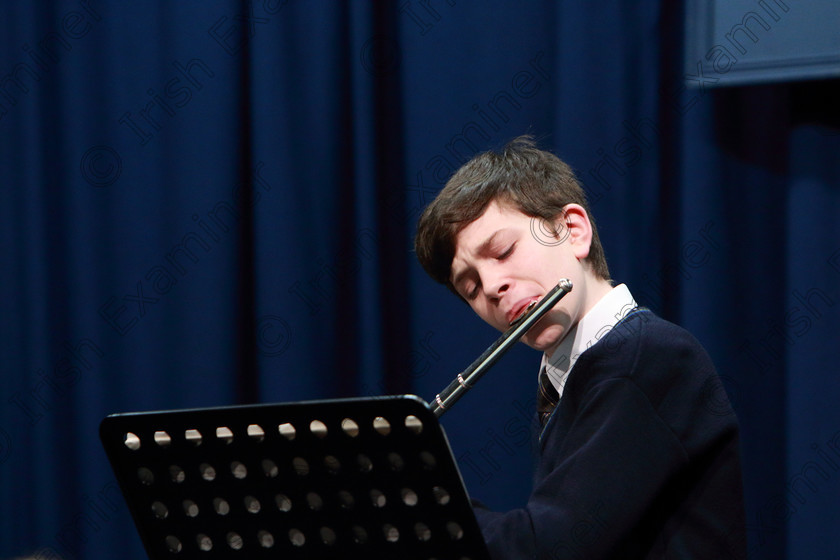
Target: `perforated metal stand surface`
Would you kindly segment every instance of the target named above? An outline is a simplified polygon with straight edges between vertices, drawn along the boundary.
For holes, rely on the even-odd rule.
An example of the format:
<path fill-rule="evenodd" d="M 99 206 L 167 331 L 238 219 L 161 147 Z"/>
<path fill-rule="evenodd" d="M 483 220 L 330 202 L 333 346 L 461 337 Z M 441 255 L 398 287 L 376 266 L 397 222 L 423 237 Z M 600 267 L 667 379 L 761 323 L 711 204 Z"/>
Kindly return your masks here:
<path fill-rule="evenodd" d="M 445 435 L 426 403 L 415 396 L 399 396 L 109 415 L 101 423 L 100 436 L 148 554 L 152 560 L 297 558 L 316 559 L 350 558 L 387 559 L 487 560 L 488 555 Z"/>

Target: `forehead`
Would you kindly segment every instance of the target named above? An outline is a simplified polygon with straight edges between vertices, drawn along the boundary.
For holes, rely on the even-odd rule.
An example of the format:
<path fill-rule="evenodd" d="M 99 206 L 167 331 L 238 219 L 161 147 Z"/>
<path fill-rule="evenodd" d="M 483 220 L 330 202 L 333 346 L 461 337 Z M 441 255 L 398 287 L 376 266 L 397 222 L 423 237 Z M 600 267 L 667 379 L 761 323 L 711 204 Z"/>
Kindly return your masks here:
<path fill-rule="evenodd" d="M 527 228 L 530 220 L 528 216 L 519 210 L 507 204 L 493 201 L 487 207 L 481 216 L 462 229 L 455 237 L 455 249 L 450 272 L 450 280 L 454 279 L 460 271 L 469 266 L 470 262 L 480 257 L 481 252 L 485 250 L 508 231 L 517 231 L 522 228 Z"/>
<path fill-rule="evenodd" d="M 523 223 L 528 224 L 529 218 L 526 214 L 508 204 L 492 201 L 488 205 L 481 216 L 463 228 L 455 237 L 455 256 L 471 249 L 475 243 L 482 243 L 491 235 L 502 230 L 514 227 L 520 227 Z"/>

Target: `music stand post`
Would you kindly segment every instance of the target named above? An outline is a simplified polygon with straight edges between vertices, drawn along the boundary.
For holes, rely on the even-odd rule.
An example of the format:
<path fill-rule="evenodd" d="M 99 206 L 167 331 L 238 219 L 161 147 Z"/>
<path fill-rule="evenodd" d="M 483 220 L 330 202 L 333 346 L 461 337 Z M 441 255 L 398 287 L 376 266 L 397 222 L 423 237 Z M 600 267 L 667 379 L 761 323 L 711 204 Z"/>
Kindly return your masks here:
<path fill-rule="evenodd" d="M 108 415 L 100 425 L 100 436 L 150 560 L 299 558 L 314 559 L 348 558 L 442 560 L 485 560 L 489 557 L 446 436 L 427 403 L 415 396 L 392 396 Z"/>

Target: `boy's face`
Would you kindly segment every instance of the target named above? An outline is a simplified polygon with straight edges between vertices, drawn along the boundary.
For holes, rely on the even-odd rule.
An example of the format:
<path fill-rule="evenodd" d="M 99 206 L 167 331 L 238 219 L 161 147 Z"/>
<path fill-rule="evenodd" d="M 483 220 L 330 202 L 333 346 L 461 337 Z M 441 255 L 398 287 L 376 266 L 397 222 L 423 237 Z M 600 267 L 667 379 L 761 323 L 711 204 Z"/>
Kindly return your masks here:
<path fill-rule="evenodd" d="M 457 236 L 450 280 L 457 291 L 483 320 L 500 331 L 505 332 L 512 322 L 523 313 L 531 302 L 538 301 L 564 278 L 572 280 L 573 289 L 521 339 L 536 350 L 551 352 L 591 306 L 587 288 L 594 278 L 582 261 L 588 255 L 592 229 L 585 211 L 577 205 L 567 205 L 565 214 L 556 223 L 558 234 L 550 233 L 550 226 L 506 204 L 493 201 L 479 218 L 464 228 Z"/>

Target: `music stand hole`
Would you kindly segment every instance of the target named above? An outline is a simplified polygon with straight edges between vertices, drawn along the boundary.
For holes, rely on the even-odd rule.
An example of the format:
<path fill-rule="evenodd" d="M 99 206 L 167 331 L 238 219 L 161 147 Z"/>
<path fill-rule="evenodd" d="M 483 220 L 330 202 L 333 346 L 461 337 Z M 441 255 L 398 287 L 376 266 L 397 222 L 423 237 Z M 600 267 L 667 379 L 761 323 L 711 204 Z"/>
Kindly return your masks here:
<path fill-rule="evenodd" d="M 425 542 L 431 540 L 431 531 L 427 525 L 421 522 L 417 522 L 414 527 L 415 534 L 418 540 Z"/>
<path fill-rule="evenodd" d="M 329 546 L 333 545 L 336 541 L 336 534 L 331 528 L 327 527 L 322 527 L 320 530 L 320 534 L 323 544 Z"/>
<path fill-rule="evenodd" d="M 275 543 L 273 535 L 269 532 L 265 530 L 260 530 L 257 536 L 259 544 L 264 548 L 272 548 Z"/>
<path fill-rule="evenodd" d="M 171 478 L 171 480 L 176 483 L 180 483 L 184 482 L 186 476 L 184 470 L 180 466 L 176 465 L 172 465 L 169 467 L 169 471 Z"/>
<path fill-rule="evenodd" d="M 368 539 L 367 533 L 363 527 L 358 526 L 354 526 L 351 531 L 353 541 L 357 544 L 365 544 Z"/>
<path fill-rule="evenodd" d="M 220 440 L 226 444 L 231 444 L 233 441 L 233 433 L 231 429 L 225 426 L 221 426 L 216 428 L 216 437 Z"/>
<path fill-rule="evenodd" d="M 387 501 L 385 496 L 382 492 L 377 489 L 372 489 L 370 492 L 370 496 L 372 505 L 377 508 L 381 508 L 385 506 Z"/>
<path fill-rule="evenodd" d="M 235 478 L 241 480 L 247 478 L 247 469 L 245 465 L 239 461 L 233 461 L 230 466 L 231 472 Z"/>
<path fill-rule="evenodd" d="M 388 435 L 391 430 L 391 426 L 388 420 L 383 417 L 376 417 L 373 421 L 373 426 L 376 432 L 382 435 Z"/>
<path fill-rule="evenodd" d="M 447 532 L 452 540 L 458 540 L 462 539 L 464 534 L 462 529 L 458 523 L 454 522 L 448 522 L 446 526 Z"/>
<path fill-rule="evenodd" d="M 405 418 L 405 425 L 409 430 L 415 434 L 420 434 L 423 429 L 423 425 L 421 420 L 417 417 L 413 415 L 410 415 Z"/>
<path fill-rule="evenodd" d="M 236 550 L 242 550 L 244 543 L 242 537 L 238 533 L 234 532 L 229 532 L 226 537 L 227 543 L 231 549 Z"/>
<path fill-rule="evenodd" d="M 192 518 L 197 517 L 199 513 L 199 508 L 195 501 L 189 500 L 184 500 L 182 504 L 185 515 Z"/>
<path fill-rule="evenodd" d="M 225 499 L 216 497 L 213 501 L 214 511 L 218 514 L 223 516 L 228 514 L 230 511 L 230 507 L 228 503 Z"/>
<path fill-rule="evenodd" d="M 352 509 L 354 505 L 354 499 L 352 495 L 347 491 L 343 490 L 338 493 L 338 499 L 340 507 L 347 510 Z"/>
<path fill-rule="evenodd" d="M 441 505 L 445 505 L 449 503 L 450 499 L 449 493 L 443 488 L 439 486 L 435 486 L 432 491 L 436 502 Z"/>
<path fill-rule="evenodd" d="M 200 465 L 199 469 L 201 473 L 202 478 L 207 481 L 213 481 L 216 476 L 216 472 L 214 467 L 206 463 Z"/>
<path fill-rule="evenodd" d="M 163 447 L 167 447 L 172 443 L 171 437 L 166 431 L 155 431 L 154 434 L 154 440 L 159 446 Z"/>
<path fill-rule="evenodd" d="M 323 506 L 323 502 L 322 498 L 316 492 L 311 492 L 306 495 L 306 500 L 310 510 L 315 511 L 320 511 Z"/>
<path fill-rule="evenodd" d="M 330 474 L 338 474 L 341 469 L 341 465 L 338 459 L 331 455 L 327 455 L 324 460 L 324 465 L 327 470 Z"/>
<path fill-rule="evenodd" d="M 169 514 L 168 509 L 164 503 L 158 501 L 153 502 L 151 507 L 152 511 L 157 518 L 162 520 L 167 518 Z"/>
<path fill-rule="evenodd" d="M 171 535 L 166 537 L 165 542 L 168 549 L 170 553 L 177 553 L 181 552 L 182 548 L 182 544 L 178 538 Z"/>
<path fill-rule="evenodd" d="M 289 532 L 289 537 L 290 541 L 294 546 L 298 547 L 302 547 L 305 543 L 305 536 L 300 530 L 292 528 Z"/>
<path fill-rule="evenodd" d="M 426 470 L 433 470 L 436 466 L 436 460 L 434 456 L 430 452 L 426 451 L 422 451 L 419 456 L 421 462 L 423 466 Z"/>
<path fill-rule="evenodd" d="M 143 485 L 149 486 L 154 483 L 154 476 L 153 472 L 149 469 L 145 467 L 140 467 L 137 472 L 138 478 Z"/>
<path fill-rule="evenodd" d="M 262 427 L 256 424 L 252 424 L 247 427 L 247 433 L 249 437 L 256 441 L 261 441 L 264 439 L 265 433 Z"/>
<path fill-rule="evenodd" d="M 397 542 L 399 539 L 399 532 L 396 527 L 390 524 L 385 524 L 383 527 L 383 531 L 385 538 L 388 542 Z"/>
<path fill-rule="evenodd" d="M 401 491 L 401 497 L 404 503 L 409 506 L 415 506 L 418 502 L 418 495 L 412 489 L 408 488 L 403 488 Z"/>
<path fill-rule="evenodd" d="M 131 450 L 135 451 L 139 449 L 141 445 L 141 441 L 137 435 L 131 432 L 127 432 L 125 436 L 124 442 L 125 446 Z"/>
<path fill-rule="evenodd" d="M 200 445 L 202 442 L 202 435 L 199 430 L 195 429 L 186 429 L 185 432 L 185 440 L 190 443 L 196 446 Z"/>
<path fill-rule="evenodd" d="M 296 434 L 296 430 L 294 426 L 290 423 L 285 423 L 278 426 L 278 432 L 285 438 L 290 441 L 295 439 Z"/>
<path fill-rule="evenodd" d="M 310 424 L 310 429 L 311 433 L 317 437 L 322 438 L 326 437 L 328 432 L 326 424 L 319 420 L 313 420 Z"/>
<path fill-rule="evenodd" d="M 402 457 L 398 453 L 390 452 L 387 457 L 391 470 L 395 472 L 399 472 L 403 470 L 405 463 Z"/>
<path fill-rule="evenodd" d="M 268 459 L 264 459 L 261 464 L 264 472 L 266 476 L 270 478 L 276 478 L 279 474 L 279 469 L 276 464 L 272 460 Z"/>
<path fill-rule="evenodd" d="M 295 457 L 293 460 L 293 467 L 297 475 L 302 476 L 308 475 L 310 470 L 308 462 L 304 458 L 300 457 Z"/>
<path fill-rule="evenodd" d="M 210 537 L 204 534 L 198 534 L 196 537 L 196 543 L 200 550 L 206 552 L 212 550 L 213 546 L 212 541 Z"/>
<path fill-rule="evenodd" d="M 286 495 L 282 494 L 278 494 L 275 498 L 275 500 L 278 510 L 282 512 L 286 512 L 290 511 L 292 507 L 292 503 L 290 499 Z"/>
<path fill-rule="evenodd" d="M 252 514 L 256 514 L 260 512 L 261 506 L 260 502 L 254 497 L 249 495 L 244 498 L 244 504 L 247 511 Z"/>
<path fill-rule="evenodd" d="M 346 418 L 342 420 L 341 425 L 342 429 L 345 433 L 351 437 L 355 437 L 359 435 L 359 426 L 357 422 L 350 418 Z"/>
<path fill-rule="evenodd" d="M 373 464 L 370 458 L 362 453 L 357 456 L 357 464 L 360 471 L 366 473 L 371 472 L 373 468 Z"/>

